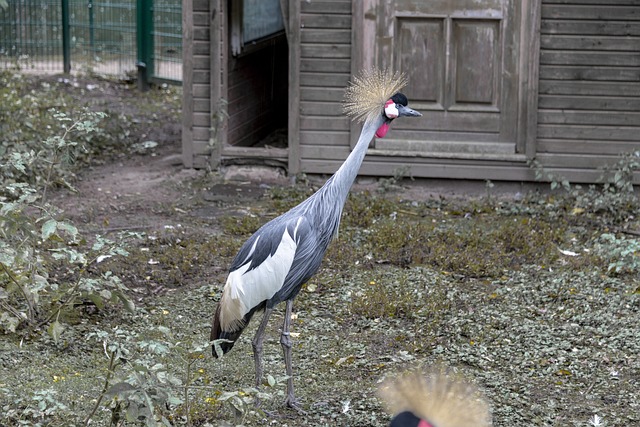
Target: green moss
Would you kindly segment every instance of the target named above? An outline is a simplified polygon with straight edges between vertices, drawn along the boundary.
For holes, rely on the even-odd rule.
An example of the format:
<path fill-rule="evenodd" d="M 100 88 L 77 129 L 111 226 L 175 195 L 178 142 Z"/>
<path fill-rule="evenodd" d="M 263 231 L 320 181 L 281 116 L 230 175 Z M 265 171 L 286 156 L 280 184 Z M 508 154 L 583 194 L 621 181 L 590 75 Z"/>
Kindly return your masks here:
<path fill-rule="evenodd" d="M 397 208 L 397 204 L 383 197 L 377 195 L 373 195 L 368 191 L 350 193 L 345 206 L 342 219 L 342 226 L 347 227 L 354 227 L 365 228 L 369 227 L 377 220 L 389 217 Z"/>
<path fill-rule="evenodd" d="M 239 217 L 233 216 L 227 216 L 219 218 L 219 220 L 225 234 L 237 236 L 251 236 L 265 221 L 265 219 L 254 215 L 244 215 Z"/>

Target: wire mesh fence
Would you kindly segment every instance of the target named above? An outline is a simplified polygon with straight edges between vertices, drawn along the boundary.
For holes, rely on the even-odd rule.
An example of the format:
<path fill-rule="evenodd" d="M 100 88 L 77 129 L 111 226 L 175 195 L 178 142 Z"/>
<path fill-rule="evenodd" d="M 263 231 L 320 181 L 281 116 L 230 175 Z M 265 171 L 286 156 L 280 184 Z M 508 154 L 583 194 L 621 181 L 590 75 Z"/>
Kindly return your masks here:
<path fill-rule="evenodd" d="M 62 71 L 62 21 L 60 0 L 44 0 L 42 1 L 9 1 L 9 7 L 5 10 L 0 9 L 0 64 L 4 67 L 19 65 L 22 69 L 40 71 Z M 34 62 L 33 58 L 39 58 L 39 62 Z"/>
<path fill-rule="evenodd" d="M 66 57 L 72 71 L 90 72 L 119 76 L 136 73 L 138 64 L 143 61 L 150 72 L 149 79 L 180 82 L 182 78 L 181 53 L 181 0 L 9 0 L 9 7 L 4 10 L 0 9 L 0 68 L 17 68 L 29 72 L 63 72 Z M 141 57 L 140 46 L 145 46 L 147 50 L 145 56 Z M 69 19 L 64 19 L 64 9 Z"/>
<path fill-rule="evenodd" d="M 182 80 L 182 33 L 181 20 L 182 12 L 181 1 L 163 0 L 155 0 L 152 13 L 153 19 L 153 24 L 152 33 L 154 50 L 153 48 L 154 75 L 158 78 Z"/>

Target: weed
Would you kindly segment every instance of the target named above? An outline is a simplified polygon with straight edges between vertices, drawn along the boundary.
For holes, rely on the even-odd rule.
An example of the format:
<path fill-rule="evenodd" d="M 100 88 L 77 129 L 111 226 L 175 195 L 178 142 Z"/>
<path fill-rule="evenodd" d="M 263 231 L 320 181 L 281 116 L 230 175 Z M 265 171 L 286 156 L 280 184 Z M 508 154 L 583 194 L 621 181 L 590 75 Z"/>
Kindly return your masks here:
<path fill-rule="evenodd" d="M 349 227 L 368 228 L 376 221 L 388 217 L 393 214 L 397 204 L 389 200 L 377 195 L 372 195 L 368 190 L 363 192 L 351 193 L 348 198 L 345 206 L 341 223 L 343 227 Z"/>
<path fill-rule="evenodd" d="M 255 232 L 265 221 L 264 219 L 256 215 L 243 215 L 238 217 L 234 216 L 226 216 L 219 219 L 225 234 L 239 236 L 249 236 Z"/>
<path fill-rule="evenodd" d="M 640 270 L 640 240 L 632 238 L 620 237 L 610 233 L 605 233 L 600 236 L 596 245 L 596 251 L 608 262 L 607 271 L 613 274 L 637 274 Z"/>
<path fill-rule="evenodd" d="M 411 170 L 410 166 L 404 166 L 394 169 L 392 177 L 386 178 L 380 178 L 378 181 L 378 186 L 377 191 L 381 193 L 385 193 L 398 188 L 399 187 L 398 183 L 402 181 L 404 178 L 408 177 L 412 179 L 411 174 Z"/>
<path fill-rule="evenodd" d="M 615 164 L 603 168 L 603 172 L 599 180 L 602 185 L 589 185 L 586 189 L 579 185 L 573 185 L 565 178 L 557 176 L 545 170 L 543 166 L 536 160 L 531 161 L 530 165 L 535 171 L 536 180 L 544 179 L 550 181 L 550 188 L 553 190 L 562 188 L 565 193 L 554 199 L 550 199 L 551 207 L 557 210 L 568 212 L 573 216 L 581 215 L 585 213 L 594 214 L 597 221 L 604 224 L 611 223 L 616 224 L 628 222 L 637 216 L 640 208 L 637 197 L 634 192 L 633 179 L 634 172 L 640 168 L 640 152 L 622 153 Z"/>
<path fill-rule="evenodd" d="M 271 207 L 275 212 L 282 213 L 287 211 L 302 202 L 313 194 L 314 190 L 311 186 L 307 185 L 301 186 L 289 186 L 281 187 L 275 186 L 270 188 L 268 195 Z"/>
<path fill-rule="evenodd" d="M 127 255 L 123 242 L 135 234 L 124 234 L 117 242 L 97 235 L 91 248 L 82 248 L 87 242 L 81 239 L 77 228 L 68 221 L 61 219 L 62 211 L 47 202 L 47 190 L 53 185 L 54 169 L 64 164 L 64 159 L 71 157 L 79 143 L 69 138 L 76 133 L 92 133 L 103 114 L 85 112 L 75 119 L 70 119 L 66 114 L 54 111 L 52 115 L 60 124 L 61 134 L 46 138 L 40 151 L 12 152 L 9 156 L 9 162 L 0 170 L 2 181 L 6 183 L 4 196 L 0 201 L 0 219 L 2 240 L 0 240 L 0 299 L 0 327 L 6 331 L 15 332 L 22 323 L 28 324 L 32 330 L 49 324 L 48 331 L 56 342 L 65 328 L 59 319 L 79 301 L 90 300 L 101 309 L 106 301 L 122 301 L 128 309 L 133 310 L 133 303 L 126 294 L 127 289 L 118 278 L 109 272 L 94 276 L 89 273 L 89 266 L 111 257 Z M 61 262 L 76 272 L 75 280 L 59 282 L 49 273 L 54 262 Z M 32 170 L 36 172 L 36 179 L 30 184 Z"/>

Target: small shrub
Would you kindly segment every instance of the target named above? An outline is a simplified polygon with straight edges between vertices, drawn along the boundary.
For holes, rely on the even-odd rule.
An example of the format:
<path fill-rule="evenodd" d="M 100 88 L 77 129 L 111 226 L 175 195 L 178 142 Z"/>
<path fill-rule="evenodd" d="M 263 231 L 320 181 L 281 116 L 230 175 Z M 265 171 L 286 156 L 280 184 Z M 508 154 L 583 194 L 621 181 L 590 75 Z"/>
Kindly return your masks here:
<path fill-rule="evenodd" d="M 414 288 L 407 286 L 406 279 L 401 282 L 392 283 L 385 283 L 379 280 L 370 282 L 361 286 L 362 291 L 357 292 L 353 297 L 351 303 L 351 313 L 369 318 L 382 318 L 411 317 L 412 312 L 418 308 L 417 293 Z"/>
<path fill-rule="evenodd" d="M 599 238 L 596 245 L 596 251 L 608 262 L 607 271 L 609 273 L 618 275 L 625 274 L 637 274 L 640 270 L 640 241 L 634 238 L 618 237 L 614 234 L 604 233 Z"/>
<path fill-rule="evenodd" d="M 266 222 L 264 218 L 258 216 L 248 215 L 244 215 L 239 217 L 233 216 L 227 216 L 219 218 L 219 220 L 222 226 L 224 233 L 237 236 L 250 236 L 262 225 Z"/>
<path fill-rule="evenodd" d="M 549 180 L 551 190 L 563 189 L 564 193 L 549 199 L 552 208 L 556 211 L 565 212 L 575 216 L 583 213 L 597 215 L 594 219 L 601 223 L 625 223 L 636 217 L 640 211 L 640 205 L 634 191 L 633 180 L 634 172 L 640 169 L 640 152 L 622 153 L 615 164 L 603 168 L 603 172 L 599 180 L 602 185 L 590 185 L 585 188 L 579 185 L 573 185 L 565 178 L 557 176 L 545 170 L 541 164 L 535 160 L 530 162 L 530 166 L 534 169 L 536 180 Z"/>
<path fill-rule="evenodd" d="M 54 178 L 63 179 L 63 175 L 54 172 L 62 167 L 72 158 L 79 145 L 75 136 L 93 132 L 104 114 L 85 112 L 74 119 L 63 113 L 52 111 L 52 116 L 59 126 L 60 134 L 47 137 L 38 150 L 24 151 L 16 150 L 8 153 L 8 162 L 0 168 L 0 180 L 5 186 L 0 198 L 0 323 L 0 328 L 6 332 L 14 332 L 25 323 L 33 330 L 48 324 L 48 333 L 57 341 L 64 328 L 61 321 L 66 311 L 73 310 L 75 303 L 85 300 L 92 301 L 99 309 L 107 302 L 122 301 L 128 309 L 133 310 L 133 304 L 127 295 L 127 289 L 116 276 L 108 272 L 95 275 L 91 274 L 89 267 L 111 257 L 127 255 L 123 241 L 138 235 L 124 233 L 117 241 L 98 236 L 89 248 L 75 226 L 62 218 L 62 211 L 48 202 L 46 193 L 54 184 Z M 55 263 L 62 263 L 75 274 L 68 280 L 58 280 L 50 273 Z"/>
<path fill-rule="evenodd" d="M 394 211 L 396 204 L 380 196 L 372 195 L 368 190 L 361 192 L 352 192 L 348 198 L 343 213 L 341 226 L 367 228 L 371 226 L 374 221 L 389 217 Z"/>

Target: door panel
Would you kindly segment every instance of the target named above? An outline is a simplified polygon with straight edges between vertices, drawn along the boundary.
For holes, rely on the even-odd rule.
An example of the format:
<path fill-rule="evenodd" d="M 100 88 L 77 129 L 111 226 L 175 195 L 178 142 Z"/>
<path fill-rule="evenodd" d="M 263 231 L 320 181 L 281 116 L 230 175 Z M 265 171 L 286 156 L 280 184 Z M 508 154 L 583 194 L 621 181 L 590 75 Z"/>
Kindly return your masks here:
<path fill-rule="evenodd" d="M 504 157 L 505 152 L 516 154 L 525 150 L 519 142 L 518 128 L 521 78 L 520 49 L 524 13 L 532 2 L 525 0 L 363 0 L 363 35 L 357 38 L 363 53 L 356 56 L 362 67 L 392 68 L 405 73 L 410 80 L 405 90 L 412 107 L 422 112 L 424 117 L 395 122 L 387 137 L 375 142 L 375 149 L 398 151 L 404 140 L 408 152 L 440 150 L 449 153 L 464 152 L 466 157 L 474 151 L 485 156 L 494 151 Z"/>
<path fill-rule="evenodd" d="M 398 69 L 405 71 L 410 82 L 412 82 L 411 93 L 412 100 L 418 100 L 422 103 L 429 103 L 430 108 L 442 110 L 444 103 L 444 78 L 446 59 L 444 24 L 444 19 L 398 19 L 399 36 L 397 57 L 399 61 Z M 432 77 L 425 80 L 424 75 Z"/>
<path fill-rule="evenodd" d="M 452 106 L 463 107 L 468 104 L 482 105 L 493 109 L 497 108 L 497 86 L 500 66 L 499 31 L 499 20 L 474 20 L 452 19 L 452 49 L 453 53 L 451 70 L 454 87 L 452 91 L 453 99 Z"/>

